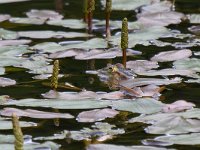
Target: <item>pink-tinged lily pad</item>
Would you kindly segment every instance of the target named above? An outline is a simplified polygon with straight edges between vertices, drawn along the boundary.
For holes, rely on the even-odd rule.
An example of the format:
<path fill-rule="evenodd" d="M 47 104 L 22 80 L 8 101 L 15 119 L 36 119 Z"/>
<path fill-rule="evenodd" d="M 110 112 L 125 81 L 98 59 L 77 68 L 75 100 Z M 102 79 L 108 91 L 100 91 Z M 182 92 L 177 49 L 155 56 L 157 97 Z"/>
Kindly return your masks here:
<path fill-rule="evenodd" d="M 192 55 L 192 51 L 188 49 L 185 49 L 181 50 L 176 50 L 161 52 L 157 54 L 153 57 L 151 59 L 152 61 L 165 62 L 171 61 L 178 60 L 190 57 Z"/>
<path fill-rule="evenodd" d="M 115 110 L 106 108 L 104 109 L 97 109 L 89 111 L 85 111 L 80 113 L 79 114 L 77 117 L 78 122 L 94 122 L 103 120 L 107 118 L 112 118 L 118 114 L 119 112 Z"/>
<path fill-rule="evenodd" d="M 3 46 L 12 46 L 17 45 L 15 46 L 20 45 L 27 44 L 31 43 L 31 40 L 25 40 L 19 39 L 21 40 L 1 40 L 0 43 L 0 47 Z"/>
<path fill-rule="evenodd" d="M 98 92 L 96 93 L 92 91 L 75 92 L 57 92 L 52 90 L 50 91 L 41 95 L 46 98 L 55 98 L 69 100 L 76 100 L 93 99 L 119 99 L 123 98 L 124 94 L 122 92 L 118 91 L 108 93 L 104 92 Z"/>
<path fill-rule="evenodd" d="M 52 119 L 55 118 L 63 118 L 67 119 L 74 118 L 73 116 L 67 113 L 60 113 L 50 112 L 40 111 L 31 109 L 21 110 L 23 109 L 11 108 L 7 107 L 9 108 L 3 108 L 3 110 L 0 110 L 0 115 L 5 116 L 11 117 L 14 112 L 17 116 L 22 117 L 38 118 Z"/>
<path fill-rule="evenodd" d="M 8 78 L 0 77 L 0 87 L 2 87 L 11 86 L 16 84 L 16 81 Z"/>
<path fill-rule="evenodd" d="M 127 64 L 127 68 L 131 69 L 135 72 L 141 72 L 157 68 L 159 67 L 158 62 L 154 61 L 141 60 L 138 60 L 134 61 L 128 61 Z"/>
<path fill-rule="evenodd" d="M 62 19 L 63 17 L 63 16 L 56 12 L 51 10 L 40 10 L 32 9 L 32 10 L 26 13 L 26 14 L 29 18 L 33 18 L 46 19 L 44 20 L 51 19 Z"/>
<path fill-rule="evenodd" d="M 10 22 L 20 24 L 28 24 L 41 25 L 45 23 L 45 19 L 37 18 L 26 18 L 22 17 L 24 18 L 20 17 L 13 17 L 9 19 Z"/>
<path fill-rule="evenodd" d="M 184 100 L 179 100 L 171 104 L 167 104 L 163 107 L 162 111 L 167 113 L 184 111 L 184 110 L 191 109 L 196 106 L 194 105 L 196 104 L 190 103 L 192 102 L 187 102 Z"/>
<path fill-rule="evenodd" d="M 6 14 L 1 14 L 0 17 L 0 22 L 2 22 L 8 20 L 10 17 L 10 15 Z"/>

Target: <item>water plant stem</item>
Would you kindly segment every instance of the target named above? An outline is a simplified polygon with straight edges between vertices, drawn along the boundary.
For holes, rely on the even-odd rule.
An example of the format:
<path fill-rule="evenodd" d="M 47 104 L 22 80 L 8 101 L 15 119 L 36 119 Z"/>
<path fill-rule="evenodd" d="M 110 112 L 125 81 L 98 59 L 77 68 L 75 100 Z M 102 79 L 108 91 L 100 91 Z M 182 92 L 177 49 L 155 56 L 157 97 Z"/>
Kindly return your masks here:
<path fill-rule="evenodd" d="M 110 35 L 110 25 L 109 20 L 110 22 L 110 16 L 112 8 L 112 0 L 106 0 L 106 7 L 105 12 L 106 10 L 106 37 L 108 38 Z"/>
<path fill-rule="evenodd" d="M 16 114 L 14 112 L 12 115 L 12 119 L 13 131 L 15 138 L 15 150 L 23 150 L 24 149 L 23 146 L 24 141 L 23 136 L 23 134 L 20 127 L 18 118 Z"/>
<path fill-rule="evenodd" d="M 51 79 L 51 87 L 55 90 L 56 90 L 58 86 L 58 82 L 59 68 L 59 60 L 55 60 L 53 64 L 53 71 Z"/>
<path fill-rule="evenodd" d="M 92 24 L 93 12 L 95 9 L 95 0 L 88 0 L 88 6 L 87 10 L 88 14 L 88 33 L 91 34 L 92 32 Z"/>
<path fill-rule="evenodd" d="M 126 51 L 128 47 L 128 22 L 127 18 L 124 18 L 122 22 L 122 26 L 121 37 L 121 42 L 122 56 L 123 57 L 122 60 L 123 58 L 122 63 L 124 67 L 125 69 L 126 67 L 126 62 L 127 60 Z"/>
<path fill-rule="evenodd" d="M 84 16 L 83 20 L 86 24 L 88 21 L 88 9 L 87 11 L 88 7 L 88 0 L 84 0 L 83 5 L 83 12 Z"/>

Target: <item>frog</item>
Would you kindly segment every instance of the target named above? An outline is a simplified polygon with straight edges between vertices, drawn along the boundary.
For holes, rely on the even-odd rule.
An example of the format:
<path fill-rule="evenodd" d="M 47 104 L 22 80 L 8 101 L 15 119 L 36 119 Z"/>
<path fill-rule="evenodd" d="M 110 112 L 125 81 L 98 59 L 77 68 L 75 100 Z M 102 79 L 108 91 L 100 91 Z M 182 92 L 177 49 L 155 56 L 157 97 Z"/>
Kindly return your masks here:
<path fill-rule="evenodd" d="M 113 90 L 119 89 L 120 87 L 119 83 L 124 80 L 130 79 L 135 77 L 136 75 L 132 70 L 124 68 L 124 66 L 122 64 L 118 63 L 114 65 L 110 64 L 108 64 L 107 67 L 98 70 L 98 75 L 101 81 L 108 85 L 109 88 Z"/>

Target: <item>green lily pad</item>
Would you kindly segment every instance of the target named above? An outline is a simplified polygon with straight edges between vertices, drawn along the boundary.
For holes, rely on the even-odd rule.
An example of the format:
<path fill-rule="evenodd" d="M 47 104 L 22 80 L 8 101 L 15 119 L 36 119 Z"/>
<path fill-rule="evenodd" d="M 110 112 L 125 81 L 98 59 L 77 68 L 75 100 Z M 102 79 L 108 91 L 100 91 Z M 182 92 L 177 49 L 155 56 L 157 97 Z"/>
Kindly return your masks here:
<path fill-rule="evenodd" d="M 17 56 L 21 56 L 22 54 L 30 52 L 28 49 L 28 46 L 26 45 L 21 45 L 17 46 L 1 46 L 0 49 L 0 55 L 1 57 L 5 56 L 3 57 L 7 56 L 10 57 L 14 56 L 12 57 Z"/>
<path fill-rule="evenodd" d="M 34 39 L 40 39 L 55 38 L 70 38 L 83 37 L 87 37 L 92 36 L 86 33 L 73 32 L 69 32 L 55 31 L 57 32 L 53 31 L 49 31 L 47 30 L 45 31 L 22 31 L 18 32 L 19 36 L 22 37 L 26 37 Z"/>
<path fill-rule="evenodd" d="M 128 111 L 135 113 L 150 114 L 157 113 L 155 112 L 160 112 L 162 109 L 164 105 L 164 104 L 156 100 L 149 98 L 139 98 L 135 100 L 123 100 L 113 101 L 111 106 L 115 109 L 119 110 Z"/>
<path fill-rule="evenodd" d="M 20 17 L 13 17 L 8 20 L 12 23 L 21 24 L 28 24 L 41 25 L 45 23 L 45 19 L 35 18 L 28 18 L 22 17 L 24 18 Z"/>
<path fill-rule="evenodd" d="M 46 19 L 44 20 L 51 19 L 49 20 L 54 19 L 52 20 L 62 19 L 63 17 L 63 16 L 56 12 L 52 10 L 39 10 L 33 9 L 26 13 L 26 14 L 29 18 L 33 18 Z"/>
<path fill-rule="evenodd" d="M 18 37 L 18 36 L 17 32 L 6 30 L 2 28 L 0 28 L 0 39 L 11 40 L 19 38 Z"/>
<path fill-rule="evenodd" d="M 87 149 L 88 150 L 167 150 L 167 148 L 156 147 L 150 146 L 123 146 L 119 145 L 103 144 L 92 144 L 88 146 Z M 170 150 L 172 150 L 171 148 Z"/>
<path fill-rule="evenodd" d="M 1 67 L 0 68 L 0 75 L 3 75 L 5 72 L 5 68 Z"/>
<path fill-rule="evenodd" d="M 179 69 L 185 69 L 192 70 L 198 72 L 200 72 L 200 59 L 196 58 L 186 58 L 188 59 L 178 60 L 173 63 L 174 67 L 174 68 Z"/>
<path fill-rule="evenodd" d="M 185 145 L 199 145 L 200 143 L 200 133 L 192 133 L 190 134 L 174 135 L 166 136 L 162 136 L 155 138 L 155 141 L 160 141 L 167 142 L 172 144 Z"/>
<path fill-rule="evenodd" d="M 0 117 L 0 130 L 8 130 L 13 129 L 12 122 L 11 120 Z M 30 127 L 37 126 L 37 124 L 32 122 L 30 122 L 20 121 L 20 126 L 23 127 Z"/>
<path fill-rule="evenodd" d="M 129 34 L 129 48 L 133 47 L 137 44 L 143 44 L 147 42 L 145 41 L 149 41 L 154 40 L 166 35 L 170 35 L 171 34 L 169 30 L 167 28 L 163 27 L 156 27 L 158 26 L 155 27 L 145 28 L 136 32 L 130 33 Z M 119 34 L 120 35 L 113 36 L 109 39 L 111 43 L 120 47 L 121 35 Z"/>
<path fill-rule="evenodd" d="M 109 107 L 107 106 L 111 105 L 111 101 L 107 100 L 102 101 L 100 100 L 89 99 L 85 100 L 67 100 L 67 102 L 64 98 L 63 100 L 59 99 L 23 99 L 21 100 L 15 101 L 3 104 L 6 105 L 11 105 L 33 107 L 42 107 L 49 108 L 66 109 L 85 109 L 100 108 Z"/>
<path fill-rule="evenodd" d="M 78 29 L 83 29 L 87 27 L 86 22 L 85 24 L 82 20 L 74 19 L 66 19 L 62 20 L 58 19 L 59 20 L 51 20 L 47 21 L 47 24 L 52 25 L 58 26 L 62 26 L 67 28 Z"/>
<path fill-rule="evenodd" d="M 0 0 L 0 4 L 3 3 L 11 3 L 18 2 L 29 1 L 31 0 Z"/>
<path fill-rule="evenodd" d="M 148 5 L 153 3 L 155 2 L 159 2 L 159 0 L 154 1 L 152 0 L 122 0 L 124 1 L 120 0 L 112 0 L 112 9 L 115 10 L 133 10 L 139 7 L 144 5 Z M 101 0 L 102 3 L 105 8 L 105 0 Z"/>
<path fill-rule="evenodd" d="M 191 15 L 187 15 L 188 19 L 189 19 L 190 23 L 199 24 L 200 22 L 200 14 L 189 14 Z"/>
<path fill-rule="evenodd" d="M 74 118 L 72 115 L 65 113 L 60 113 L 48 112 L 40 111 L 31 109 L 21 110 L 23 109 L 11 108 L 3 108 L 3 110 L 0 110 L 0 115 L 4 116 L 8 116 L 11 117 L 13 113 L 20 117 L 22 116 L 26 117 L 35 118 L 43 118 L 48 119 L 59 118 L 63 118 L 67 119 Z"/>

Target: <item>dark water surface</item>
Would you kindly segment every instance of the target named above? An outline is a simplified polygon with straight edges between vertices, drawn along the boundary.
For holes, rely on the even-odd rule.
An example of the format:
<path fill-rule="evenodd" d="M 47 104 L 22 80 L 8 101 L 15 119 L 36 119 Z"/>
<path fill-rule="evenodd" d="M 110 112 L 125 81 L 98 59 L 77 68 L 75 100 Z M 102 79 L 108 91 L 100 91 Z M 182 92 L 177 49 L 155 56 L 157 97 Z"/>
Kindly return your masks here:
<path fill-rule="evenodd" d="M 42 84 L 43 81 L 35 82 L 31 82 L 33 74 L 28 74 L 24 68 L 14 72 L 12 67 L 7 67 L 8 70 L 5 76 L 16 80 L 19 85 L 16 86 L 0 88 L 0 95 L 8 95 L 16 99 L 27 98 L 42 98 L 40 94 L 50 90 L 50 87 L 47 87 Z M 61 81 L 69 82 L 78 87 L 94 91 L 110 91 L 110 89 L 101 83 L 96 76 L 84 74 L 89 67 L 89 61 L 80 61 L 69 58 L 65 59 L 61 59 L 61 73 L 67 74 L 71 74 L 71 76 L 61 79 Z M 64 130 L 79 130 L 83 127 L 90 127 L 92 123 L 79 123 L 74 119 L 69 120 L 61 119 L 59 128 L 55 126 L 53 120 L 42 120 L 25 118 L 24 120 L 34 121 L 42 124 L 40 127 L 34 128 L 27 128 L 22 130 L 24 134 L 32 135 L 33 137 L 44 136 L 50 136 L 56 133 L 58 133 Z M 200 104 L 199 100 L 200 96 L 200 88 L 199 84 L 181 84 L 174 86 L 168 86 L 170 90 L 166 90 L 162 93 L 162 97 L 165 97 L 163 101 L 167 104 L 176 100 L 183 99 L 195 103 L 199 108 Z M 4 4 L 0 4 L 0 14 L 9 14 L 14 17 L 25 17 L 25 13 L 31 9 L 45 9 L 56 10 L 55 4 L 55 0 L 32 0 L 32 1 Z M 113 119 L 114 120 L 107 120 L 113 123 L 116 122 L 119 127 L 126 128 L 127 133 L 116 137 L 115 139 L 105 142 L 120 145 L 141 145 L 141 140 L 156 137 L 155 135 L 146 134 L 142 127 L 130 124 L 125 126 L 124 122 Z M 46 25 L 25 25 L 11 24 L 7 21 L 0 24 L 0 26 L 6 29 L 15 31 L 38 30 L 70 31 L 78 31 L 61 27 Z M 63 14 L 65 18 L 73 18 L 80 19 L 83 17 L 82 10 L 82 0 L 65 0 L 64 3 L 63 10 L 59 10 Z M 200 13 L 200 0 L 176 0 L 176 10 L 185 13 Z M 162 48 L 150 46 L 146 47 L 138 44 L 134 49 L 144 52 L 143 55 L 135 57 L 130 57 L 129 60 L 142 59 L 148 59 L 158 52 L 175 49 L 172 47 L 166 47 Z M 61 149 L 66 150 L 80 150 L 84 149 L 84 142 L 80 142 L 74 141 L 68 142 L 65 140 L 55 140 L 56 143 L 60 143 L 62 145 Z M 134 21 L 135 18 L 134 13 L 127 11 L 123 12 L 117 11 L 113 11 L 110 19 L 116 20 L 120 20 L 125 17 L 128 17 L 128 19 Z M 174 29 L 178 29 L 184 33 L 188 33 L 190 32 L 186 29 L 192 25 L 187 22 L 184 22 L 178 25 L 170 25 L 169 28 Z M 100 7 L 100 3 L 98 0 L 96 10 L 94 16 L 97 19 L 104 19 L 104 13 Z M 196 149 L 200 149 L 199 146 L 170 146 L 181 150 Z M 65 39 L 47 39 L 45 40 L 33 40 L 33 44 L 51 41 L 58 42 L 67 40 Z M 98 60 L 95 65 L 96 69 L 105 67 L 107 62 L 104 60 Z M 76 116 L 82 110 L 60 110 L 60 112 L 66 112 Z M 121 58 L 113 59 L 113 63 L 121 62 Z M 197 52 L 200 48 L 198 46 L 190 49 Z M 3 133 L 12 133 L 12 131 L 0 131 Z M 101 36 L 100 32 L 95 32 L 96 36 Z M 46 110 L 53 111 L 50 109 L 46 109 L 38 108 L 38 110 Z M 84 38 L 74 39 L 75 40 L 84 40 Z M 171 63 L 165 64 L 171 67 Z M 95 81 L 91 84 L 91 79 Z M 59 91 L 64 91 L 64 89 L 59 89 Z M 81 32 L 86 30 L 77 30 Z"/>

